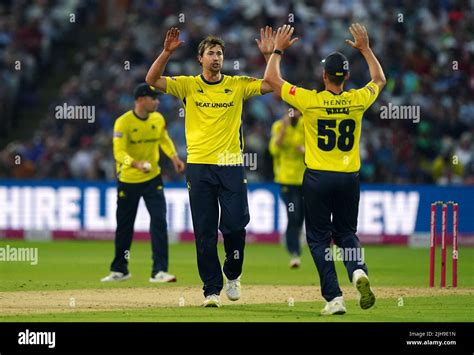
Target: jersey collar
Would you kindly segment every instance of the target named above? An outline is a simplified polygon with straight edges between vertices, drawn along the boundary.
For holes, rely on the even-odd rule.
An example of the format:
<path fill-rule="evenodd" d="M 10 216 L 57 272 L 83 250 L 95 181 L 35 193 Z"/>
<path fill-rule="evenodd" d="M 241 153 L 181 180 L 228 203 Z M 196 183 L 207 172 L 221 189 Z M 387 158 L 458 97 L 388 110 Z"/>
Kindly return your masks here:
<path fill-rule="evenodd" d="M 339 93 L 340 94 L 335 93 L 328 89 L 324 90 L 327 91 L 334 95 L 338 96 L 342 94 L 343 92 L 344 94 L 344 90 Z"/>
<path fill-rule="evenodd" d="M 221 78 L 220 80 L 215 82 L 211 82 L 205 79 L 205 78 L 201 73 L 200 76 L 201 80 L 205 83 L 209 85 L 215 85 L 219 84 L 223 81 L 224 77 L 224 74 L 221 73 Z"/>
<path fill-rule="evenodd" d="M 132 111 L 134 116 L 138 119 L 142 121 L 146 121 L 149 117 L 151 115 L 149 115 L 145 118 L 143 118 L 138 115 L 137 114 L 133 109 Z"/>

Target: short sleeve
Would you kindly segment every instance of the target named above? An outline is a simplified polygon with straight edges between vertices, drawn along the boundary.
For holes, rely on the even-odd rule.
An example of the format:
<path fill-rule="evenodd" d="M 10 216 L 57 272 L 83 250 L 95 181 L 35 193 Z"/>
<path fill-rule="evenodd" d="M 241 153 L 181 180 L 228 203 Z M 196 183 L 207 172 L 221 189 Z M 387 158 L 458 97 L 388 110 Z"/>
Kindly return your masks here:
<path fill-rule="evenodd" d="M 243 86 L 244 90 L 244 100 L 254 96 L 261 95 L 261 87 L 263 80 L 261 79 L 257 79 L 253 77 L 242 76 L 241 78 L 240 76 L 240 84 Z"/>
<path fill-rule="evenodd" d="M 314 90 L 309 90 L 295 86 L 285 81 L 281 89 L 281 98 L 290 105 L 297 109 L 303 113 L 310 105 L 314 95 L 317 92 Z"/>
<path fill-rule="evenodd" d="M 379 94 L 379 89 L 378 85 L 371 81 L 364 87 L 360 89 L 356 90 L 358 94 L 360 102 L 364 107 L 364 111 L 368 109 L 374 102 L 377 98 Z"/>
<path fill-rule="evenodd" d="M 187 95 L 188 89 L 191 83 L 191 77 L 185 76 L 178 76 L 176 77 L 172 76 L 170 77 L 166 77 L 167 86 L 166 89 L 166 93 L 177 97 L 181 99 L 184 99 Z"/>

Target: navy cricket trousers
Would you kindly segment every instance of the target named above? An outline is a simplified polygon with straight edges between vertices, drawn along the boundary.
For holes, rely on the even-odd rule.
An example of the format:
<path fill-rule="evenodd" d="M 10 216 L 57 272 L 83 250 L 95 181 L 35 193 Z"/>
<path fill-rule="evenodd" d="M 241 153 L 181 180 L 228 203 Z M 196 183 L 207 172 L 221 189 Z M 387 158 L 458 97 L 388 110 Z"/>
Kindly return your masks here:
<path fill-rule="evenodd" d="M 334 256 L 330 247 L 332 239 L 341 250 L 341 255 L 349 277 L 352 282 L 352 273 L 357 269 L 361 269 L 368 273 L 367 267 L 363 259 L 363 254 L 359 240 L 356 235 L 357 227 L 358 208 L 360 195 L 360 186 L 359 173 L 343 173 L 306 169 L 303 182 L 303 189 L 305 209 L 305 221 L 308 244 L 319 274 L 322 294 L 326 301 L 330 301 L 336 297 L 343 295 L 339 286 L 334 261 Z"/>
<path fill-rule="evenodd" d="M 115 257 L 111 265 L 111 271 L 115 271 L 124 273 L 128 273 L 128 258 L 133 237 L 134 225 L 139 203 L 141 197 L 143 197 L 151 219 L 150 226 L 153 266 L 151 275 L 153 276 L 160 271 L 168 271 L 168 239 L 166 215 L 166 203 L 163 188 L 163 183 L 160 174 L 158 176 L 148 181 L 140 183 L 126 183 L 118 181 L 117 188 L 117 208 L 116 212 L 117 226 L 115 240 Z"/>
<path fill-rule="evenodd" d="M 204 296 L 220 293 L 223 287 L 223 272 L 230 281 L 236 279 L 241 275 L 244 257 L 245 239 L 246 234 L 245 227 L 250 221 L 247 197 L 247 181 L 245 177 L 245 171 L 243 166 L 223 166 L 207 164 L 196 164 L 188 163 L 186 168 L 188 190 L 196 244 L 198 269 L 203 285 Z M 217 250 L 218 234 L 218 229 L 222 232 L 224 240 L 225 258 L 223 269 L 222 270 Z"/>
<path fill-rule="evenodd" d="M 285 236 L 287 251 L 294 256 L 301 256 L 301 250 L 300 235 L 304 219 L 304 212 L 303 191 L 302 186 L 294 185 L 281 185 L 280 191 L 280 195 L 285 204 L 288 220 L 288 222 Z"/>

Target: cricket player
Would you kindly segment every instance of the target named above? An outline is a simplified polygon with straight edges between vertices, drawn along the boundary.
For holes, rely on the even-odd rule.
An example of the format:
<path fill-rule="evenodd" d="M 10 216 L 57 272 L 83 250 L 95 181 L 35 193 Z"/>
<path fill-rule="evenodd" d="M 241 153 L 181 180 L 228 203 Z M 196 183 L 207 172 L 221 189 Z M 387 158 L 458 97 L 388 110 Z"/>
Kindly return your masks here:
<path fill-rule="evenodd" d="M 301 263 L 301 250 L 300 235 L 304 219 L 304 212 L 302 186 L 303 176 L 306 167 L 304 163 L 304 128 L 300 112 L 291 108 L 288 113 L 281 119 L 276 121 L 272 126 L 269 150 L 273 158 L 274 178 L 275 182 L 280 185 L 280 196 L 285 204 L 288 220 L 285 236 L 286 244 L 287 249 L 291 257 L 289 266 L 293 269 L 299 268 Z"/>
<path fill-rule="evenodd" d="M 172 282 L 176 281 L 176 277 L 168 272 L 168 240 L 166 216 L 166 205 L 161 174 L 161 169 L 158 163 L 160 158 L 159 147 L 171 159 L 175 170 L 180 173 L 184 171 L 185 166 L 176 152 L 175 147 L 167 132 L 165 118 L 156 111 L 159 103 L 158 92 L 145 83 L 137 86 L 134 91 L 135 103 L 134 109 L 127 112 L 118 118 L 114 124 L 113 141 L 113 150 L 116 163 L 118 196 L 116 217 L 117 225 L 115 240 L 115 257 L 111 265 L 111 273 L 100 281 L 105 282 L 121 281 L 129 279 L 131 275 L 128 269 L 128 262 L 133 235 L 134 223 L 140 199 L 142 196 L 151 218 L 150 226 L 153 266 L 149 281 L 156 283 Z"/>
<path fill-rule="evenodd" d="M 245 228 L 249 221 L 249 214 L 247 196 L 247 181 L 243 164 L 242 107 L 245 100 L 254 96 L 271 92 L 271 87 L 261 80 L 250 77 L 225 75 L 220 72 L 223 65 L 225 45 L 220 38 L 209 36 L 200 42 L 197 51 L 197 59 L 202 67 L 202 73 L 195 76 L 178 76 L 166 77 L 162 75 L 170 56 L 183 43 L 179 38 L 179 29 L 171 28 L 167 33 L 164 43 L 164 49 L 151 67 L 146 77 L 146 82 L 164 92 L 177 97 L 184 103 L 186 116 L 185 127 L 187 146 L 187 183 L 197 251 L 197 260 L 200 277 L 204 284 L 204 307 L 220 307 L 220 293 L 223 287 L 223 272 L 227 280 L 225 293 L 230 300 L 235 301 L 241 297 L 241 287 L 240 280 L 243 263 L 246 232 Z M 273 51 L 273 32 L 271 28 L 261 29 L 261 39 L 257 41 L 258 47 L 267 60 Z M 218 227 L 223 235 L 226 258 L 222 270 L 217 251 Z"/>
<path fill-rule="evenodd" d="M 382 68 L 369 46 L 367 30 L 359 24 L 354 24 L 349 27 L 355 41 L 345 40 L 348 44 L 360 51 L 367 63 L 372 80 L 361 89 L 344 91 L 344 83 L 349 77 L 349 64 L 347 58 L 339 52 L 332 53 L 324 61 L 323 79 L 325 87 L 325 91 L 308 90 L 289 83 L 282 79 L 280 73 L 280 62 L 285 50 L 296 42 L 299 38 L 291 38 L 295 28 L 288 25 L 279 28 L 275 37 L 275 49 L 268 63 L 264 78 L 282 98 L 286 102 L 302 112 L 305 131 L 305 160 L 307 168 L 304 174 L 303 189 L 307 240 L 320 277 L 322 295 L 327 302 L 321 315 L 344 314 L 346 310 L 341 290 L 339 286 L 330 247 L 331 239 L 348 255 L 347 251 L 353 251 L 350 258 L 345 258 L 344 262 L 349 278 L 359 293 L 359 304 L 362 309 L 368 309 L 375 304 L 375 296 L 370 286 L 367 267 L 364 262 L 360 243 L 356 233 L 360 190 L 359 175 L 360 163 L 359 144 L 363 114 L 373 104 L 386 82 Z"/>

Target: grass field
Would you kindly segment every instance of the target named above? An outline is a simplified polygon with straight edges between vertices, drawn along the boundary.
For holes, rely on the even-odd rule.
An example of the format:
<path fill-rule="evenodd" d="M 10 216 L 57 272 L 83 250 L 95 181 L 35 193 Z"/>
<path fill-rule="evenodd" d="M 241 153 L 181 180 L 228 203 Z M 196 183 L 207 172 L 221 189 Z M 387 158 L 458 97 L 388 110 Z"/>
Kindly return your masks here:
<path fill-rule="evenodd" d="M 306 246 L 304 250 L 302 267 L 296 271 L 288 269 L 288 256 L 281 245 L 248 245 L 245 253 L 244 273 L 242 278 L 243 292 L 241 301 L 231 303 L 222 295 L 224 306 L 218 309 L 205 309 L 197 306 L 202 302 L 201 283 L 197 270 L 194 244 L 170 245 L 170 272 L 177 275 L 179 282 L 165 285 L 150 284 L 148 280 L 151 266 L 151 252 L 149 243 L 133 243 L 130 260 L 130 268 L 133 278 L 125 282 L 113 284 L 100 284 L 99 279 L 107 274 L 113 253 L 113 242 L 63 241 L 44 243 L 2 240 L 0 246 L 38 248 L 38 265 L 31 265 L 27 262 L 0 262 L 0 321 L 72 321 L 118 321 L 122 322 L 145 321 L 192 321 L 207 322 L 220 321 L 243 322 L 272 321 L 295 322 L 386 321 L 473 322 L 474 316 L 474 248 L 461 248 L 459 260 L 459 289 L 428 289 L 428 250 L 389 246 L 366 247 L 364 256 L 369 268 L 372 286 L 378 298 L 375 307 L 363 312 L 358 306 L 342 262 L 336 262 L 340 283 L 345 293 L 348 313 L 344 316 L 322 317 L 317 314 L 325 303 L 320 295 L 318 275 Z M 448 285 L 452 281 L 448 262 Z M 436 280 L 439 285 L 439 267 Z M 220 244 L 221 261 L 223 248 Z"/>

